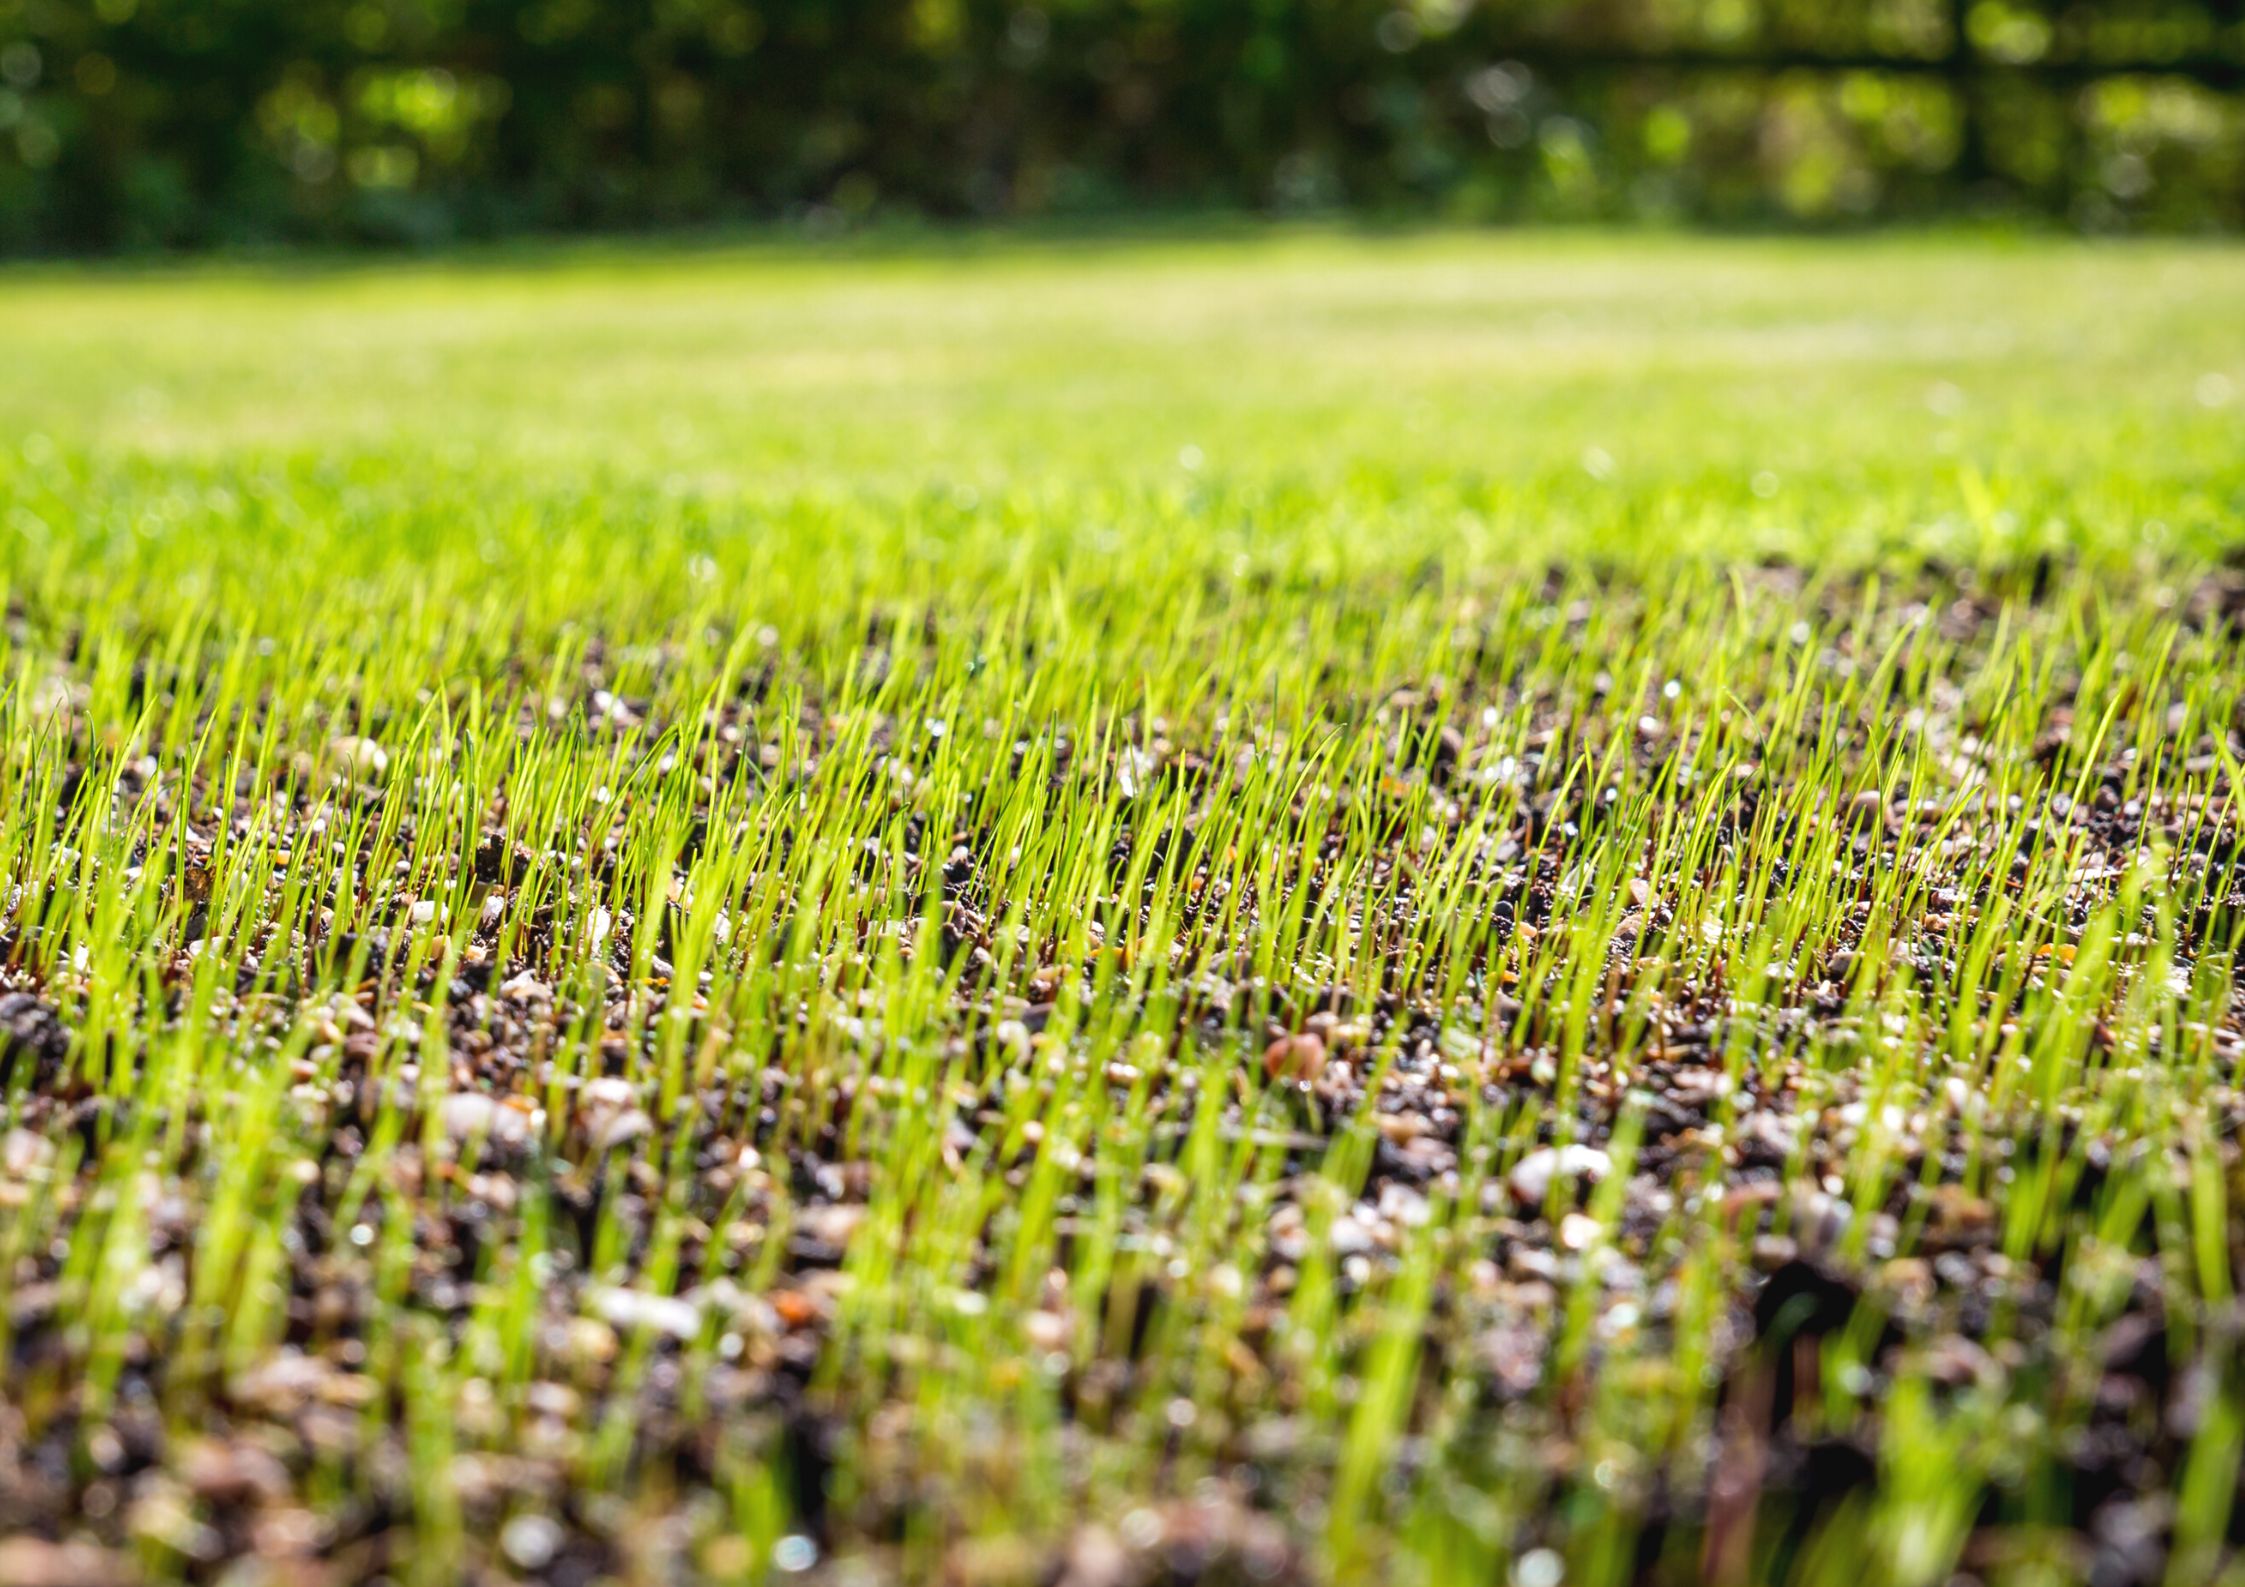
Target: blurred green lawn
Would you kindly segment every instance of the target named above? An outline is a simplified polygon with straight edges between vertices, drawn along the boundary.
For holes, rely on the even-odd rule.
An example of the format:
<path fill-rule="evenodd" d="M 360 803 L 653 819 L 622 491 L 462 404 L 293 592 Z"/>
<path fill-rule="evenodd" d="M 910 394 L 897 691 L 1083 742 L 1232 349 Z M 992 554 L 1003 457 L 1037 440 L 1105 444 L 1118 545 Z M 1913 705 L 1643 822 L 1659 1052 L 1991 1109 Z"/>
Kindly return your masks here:
<path fill-rule="evenodd" d="M 1787 544 L 1863 556 L 1907 539 L 2009 549 L 2046 540 L 2133 543 L 2153 516 L 2179 537 L 2213 534 L 2245 484 L 2245 252 L 2217 244 L 2096 245 L 1953 239 L 1852 241 L 1691 240 L 1652 236 L 1437 234 L 1381 238 L 1287 231 L 1243 240 L 1009 244 L 855 252 L 774 245 L 692 253 L 578 248 L 431 264 L 0 277 L 0 436 L 98 466 L 306 459 L 521 482 L 535 496 L 625 480 L 716 503 L 834 494 L 873 501 L 936 487 L 977 493 L 1309 489 L 1374 512 L 1399 494 L 1458 493 L 1473 505 L 1518 513 L 1506 544 L 1544 549 L 1547 535 L 1661 525 L 1665 545 L 1746 552 Z"/>

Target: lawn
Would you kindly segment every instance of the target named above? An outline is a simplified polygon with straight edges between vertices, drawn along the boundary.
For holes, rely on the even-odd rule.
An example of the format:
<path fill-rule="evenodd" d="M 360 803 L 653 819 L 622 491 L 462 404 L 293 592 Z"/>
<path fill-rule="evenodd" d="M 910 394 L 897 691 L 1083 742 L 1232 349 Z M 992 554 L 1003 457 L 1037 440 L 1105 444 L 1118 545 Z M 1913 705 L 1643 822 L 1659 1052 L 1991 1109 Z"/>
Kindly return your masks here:
<path fill-rule="evenodd" d="M 2019 1583 L 2244 1581 L 2245 887 L 2245 254 L 2230 246 L 1280 232 L 1185 239 L 520 251 L 427 264 L 0 273 L 0 1583 L 925 1582 Z"/>

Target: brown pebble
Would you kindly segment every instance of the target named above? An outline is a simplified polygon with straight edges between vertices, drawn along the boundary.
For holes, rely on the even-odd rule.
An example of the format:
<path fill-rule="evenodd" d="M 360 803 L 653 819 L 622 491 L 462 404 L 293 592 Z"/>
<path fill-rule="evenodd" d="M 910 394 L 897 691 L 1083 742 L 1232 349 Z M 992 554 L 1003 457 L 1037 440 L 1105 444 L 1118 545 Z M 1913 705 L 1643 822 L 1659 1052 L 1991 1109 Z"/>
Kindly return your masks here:
<path fill-rule="evenodd" d="M 791 1329 L 802 1329 L 819 1321 L 820 1311 L 818 1305 L 811 1297 L 794 1290 L 777 1290 L 770 1295 L 769 1301 L 782 1324 Z"/>
<path fill-rule="evenodd" d="M 180 1474 L 196 1497 L 214 1505 L 235 1505 L 272 1499 L 286 1493 L 290 1483 L 286 1469 L 273 1455 L 253 1445 L 205 1439 L 189 1447 L 180 1461 Z"/>
<path fill-rule="evenodd" d="M 1269 1044 L 1262 1057 L 1266 1073 L 1273 1080 L 1313 1080 L 1324 1069 L 1327 1055 L 1324 1043 L 1316 1035 L 1304 1033 L 1280 1037 Z"/>

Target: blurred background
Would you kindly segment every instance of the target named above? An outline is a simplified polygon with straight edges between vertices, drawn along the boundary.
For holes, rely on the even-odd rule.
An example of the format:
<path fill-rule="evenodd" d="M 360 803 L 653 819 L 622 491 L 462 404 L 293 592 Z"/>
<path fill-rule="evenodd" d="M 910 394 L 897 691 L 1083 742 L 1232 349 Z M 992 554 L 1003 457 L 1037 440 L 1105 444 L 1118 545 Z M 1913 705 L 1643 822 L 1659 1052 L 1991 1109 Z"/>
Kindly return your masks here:
<path fill-rule="evenodd" d="M 1222 211 L 1464 221 L 1647 221 L 1773 228 L 1997 216 L 2089 231 L 2231 229 L 2245 221 L 2245 0 L 877 0 L 0 0 L 0 252 L 19 255 L 317 243 L 425 246 L 528 232 L 613 231 L 782 220 L 814 228 L 974 217 L 1069 219 Z"/>

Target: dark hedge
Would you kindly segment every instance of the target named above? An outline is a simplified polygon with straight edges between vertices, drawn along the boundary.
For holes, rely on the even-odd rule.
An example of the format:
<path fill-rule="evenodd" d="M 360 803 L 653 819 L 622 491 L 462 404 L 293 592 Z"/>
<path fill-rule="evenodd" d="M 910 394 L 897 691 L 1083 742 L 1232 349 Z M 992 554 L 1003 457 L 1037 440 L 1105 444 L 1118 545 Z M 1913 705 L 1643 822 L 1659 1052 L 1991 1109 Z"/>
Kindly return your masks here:
<path fill-rule="evenodd" d="M 1839 224 L 1966 212 L 2046 215 L 2088 229 L 2233 227 L 2245 220 L 2245 1 L 2048 4 L 1986 0 L 1507 0 L 1487 4 L 1336 0 L 383 0 L 0 0 L 0 250 L 22 253 L 298 242 L 435 242 L 525 230 L 614 229 L 780 218 L 834 226 L 877 214 L 1089 217 L 1152 208 L 1371 212 L 1493 220 L 1652 218 L 1731 224 Z"/>

